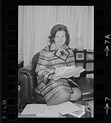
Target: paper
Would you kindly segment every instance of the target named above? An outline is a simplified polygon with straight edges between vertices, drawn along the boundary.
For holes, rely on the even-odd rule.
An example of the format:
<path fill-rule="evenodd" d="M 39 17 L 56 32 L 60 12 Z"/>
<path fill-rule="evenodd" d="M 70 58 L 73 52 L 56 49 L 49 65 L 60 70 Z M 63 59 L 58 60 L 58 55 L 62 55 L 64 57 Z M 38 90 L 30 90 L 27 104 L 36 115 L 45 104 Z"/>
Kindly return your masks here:
<path fill-rule="evenodd" d="M 68 113 L 74 116 L 80 118 L 83 114 L 84 116 L 85 112 L 81 110 L 77 111 L 74 112 L 70 113 Z"/>
<path fill-rule="evenodd" d="M 47 106 L 46 104 L 30 104 L 26 105 L 26 106 L 23 111 L 22 114 L 23 115 L 24 115 L 28 114 L 26 115 L 30 114 L 28 115 L 33 114 L 33 115 L 36 114 L 36 117 L 59 117 L 60 113 L 59 115 L 59 112 L 58 112 L 50 107 L 51 106 Z"/>
<path fill-rule="evenodd" d="M 80 108 L 73 103 L 69 101 L 61 104 L 51 106 L 51 107 L 63 115 L 69 113 L 76 111 L 81 110 Z"/>
<path fill-rule="evenodd" d="M 80 104 L 75 103 L 75 105 L 77 105 L 80 109 L 80 110 L 69 113 L 70 114 L 74 116 L 79 118 L 83 115 L 85 114 L 85 106 Z"/>
<path fill-rule="evenodd" d="M 37 117 L 59 117 L 61 113 L 62 115 L 76 111 L 81 110 L 80 108 L 73 103 L 69 101 L 61 104 L 49 106 L 45 104 L 30 104 L 26 105 L 26 106 L 23 111 L 22 114 L 23 115 L 27 115 L 25 114 L 29 115 L 32 114 L 32 115 L 36 114 Z"/>
<path fill-rule="evenodd" d="M 66 67 L 68 66 L 57 68 L 56 68 L 55 72 L 55 76 L 60 76 L 62 78 L 68 78 L 73 76 L 78 73 L 80 74 L 81 73 L 86 70 L 82 67 L 75 67 L 75 64 L 74 66 Z"/>

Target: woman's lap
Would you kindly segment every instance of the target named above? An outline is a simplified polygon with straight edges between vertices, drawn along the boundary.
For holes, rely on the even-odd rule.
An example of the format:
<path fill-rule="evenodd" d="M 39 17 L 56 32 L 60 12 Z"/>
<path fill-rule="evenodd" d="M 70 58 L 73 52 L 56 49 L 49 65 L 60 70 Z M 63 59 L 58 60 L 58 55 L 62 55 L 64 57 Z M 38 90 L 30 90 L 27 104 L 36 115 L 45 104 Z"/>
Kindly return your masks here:
<path fill-rule="evenodd" d="M 63 92 L 60 93 L 53 98 L 47 102 L 47 105 L 55 105 L 63 103 L 69 100 L 71 96 L 72 95 L 68 92 L 63 91 Z"/>
<path fill-rule="evenodd" d="M 64 92 L 67 93 L 65 92 L 70 93 L 72 92 L 71 88 L 67 82 L 67 80 L 61 79 L 62 80 L 54 81 L 50 81 L 46 86 L 42 92 L 41 92 L 44 97 L 46 101 L 47 102 L 53 98 L 55 97 Z"/>
<path fill-rule="evenodd" d="M 71 99 L 70 98 L 74 100 L 78 99 L 80 97 L 80 93 L 79 88 L 75 86 L 75 88 L 74 86 L 72 90 L 66 79 L 61 79 L 57 81 L 54 83 L 53 81 L 51 85 L 49 81 L 49 84 L 46 86 L 50 86 L 48 85 L 52 86 L 52 90 L 48 92 L 48 93 L 44 95 L 44 97 L 48 105 L 50 105 L 59 104 L 67 101 Z M 56 87 L 53 86 L 57 85 L 56 86 Z"/>

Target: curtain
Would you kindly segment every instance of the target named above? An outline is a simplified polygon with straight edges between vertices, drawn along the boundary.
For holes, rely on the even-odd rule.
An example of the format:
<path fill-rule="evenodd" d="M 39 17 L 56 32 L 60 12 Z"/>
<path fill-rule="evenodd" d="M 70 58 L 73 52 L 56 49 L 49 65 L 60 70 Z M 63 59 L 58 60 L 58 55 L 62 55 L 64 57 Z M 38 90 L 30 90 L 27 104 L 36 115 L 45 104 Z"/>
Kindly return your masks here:
<path fill-rule="evenodd" d="M 24 66 L 29 65 L 31 62 L 32 58 L 34 55 L 34 54 L 38 52 L 47 45 L 48 45 L 49 41 L 48 37 L 50 34 L 50 30 L 52 27 L 54 25 L 59 23 L 60 24 L 64 24 L 68 29 L 70 36 L 70 42 L 69 46 L 72 48 L 85 49 L 93 50 L 94 48 L 94 7 L 92 6 L 18 6 L 18 47 L 19 59 L 22 61 L 24 61 Z"/>

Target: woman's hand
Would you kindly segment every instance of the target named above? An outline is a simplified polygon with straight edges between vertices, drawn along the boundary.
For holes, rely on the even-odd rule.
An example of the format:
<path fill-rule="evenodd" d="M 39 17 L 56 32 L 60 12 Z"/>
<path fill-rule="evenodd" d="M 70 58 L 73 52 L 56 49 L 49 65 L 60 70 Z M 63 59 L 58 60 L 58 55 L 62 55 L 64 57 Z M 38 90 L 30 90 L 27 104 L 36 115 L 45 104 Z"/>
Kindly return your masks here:
<path fill-rule="evenodd" d="M 53 74 L 49 76 L 49 79 L 56 80 L 60 79 L 62 77 L 58 76 L 55 76 L 57 75 Z"/>
<path fill-rule="evenodd" d="M 53 79 L 53 73 L 51 76 L 50 74 L 48 78 L 50 79 Z"/>
<path fill-rule="evenodd" d="M 62 77 L 60 76 L 56 76 L 54 73 L 53 78 L 54 80 L 58 80 Z"/>

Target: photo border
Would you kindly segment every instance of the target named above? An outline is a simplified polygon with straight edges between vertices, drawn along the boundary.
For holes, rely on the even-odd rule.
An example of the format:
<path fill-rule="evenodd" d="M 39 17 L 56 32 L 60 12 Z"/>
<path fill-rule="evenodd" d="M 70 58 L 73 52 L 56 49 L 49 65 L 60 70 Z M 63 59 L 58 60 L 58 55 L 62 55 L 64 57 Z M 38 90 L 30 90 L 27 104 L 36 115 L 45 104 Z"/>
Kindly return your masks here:
<path fill-rule="evenodd" d="M 111 19 L 109 18 L 111 7 L 111 5 L 109 5 L 108 1 L 103 1 L 103 0 L 95 2 L 89 1 L 90 2 L 81 1 L 70 3 L 66 3 L 62 0 L 59 0 L 59 4 L 57 4 L 56 0 L 47 1 L 47 3 L 44 3 L 39 0 L 35 2 L 31 1 L 32 2 L 25 2 L 21 1 L 17 2 L 17 0 L 4 0 L 2 3 L 2 66 L 1 64 L 2 72 L 2 88 L 1 97 L 2 95 L 1 102 L 1 106 L 2 104 L 1 111 L 2 121 L 8 121 L 6 122 L 15 121 L 13 122 L 34 121 L 38 120 L 40 119 L 22 118 L 18 118 L 18 106 L 17 108 L 18 98 L 18 47 L 18 5 L 37 5 L 37 6 L 41 5 L 68 5 L 75 6 L 79 5 L 94 6 L 94 118 L 88 119 L 95 122 L 96 121 L 100 121 L 98 120 L 104 121 L 108 120 L 110 114 L 106 115 L 105 113 L 105 109 L 104 108 L 106 103 L 105 101 L 105 97 L 111 97 L 111 88 L 110 90 L 111 84 L 110 85 L 111 80 L 110 75 L 111 67 L 110 62 L 111 58 L 110 57 L 106 57 L 104 41 L 105 41 L 105 35 L 107 35 L 111 34 L 110 30 L 111 28 L 111 23 L 110 25 Z M 9 61 L 6 56 L 10 53 L 15 54 L 16 54 L 15 60 L 13 57 Z M 8 45 L 9 38 L 11 40 L 15 39 L 15 45 Z M 10 88 L 12 87 L 8 85 L 11 84 L 16 88 Z M 82 121 L 84 120 L 82 118 L 78 119 Z M 77 119 L 75 118 L 74 120 L 79 120 Z M 109 78 L 109 81 L 105 81 L 108 80 Z M 111 55 L 110 52 L 109 55 Z M 86 119 L 88 118 L 83 118 Z"/>

